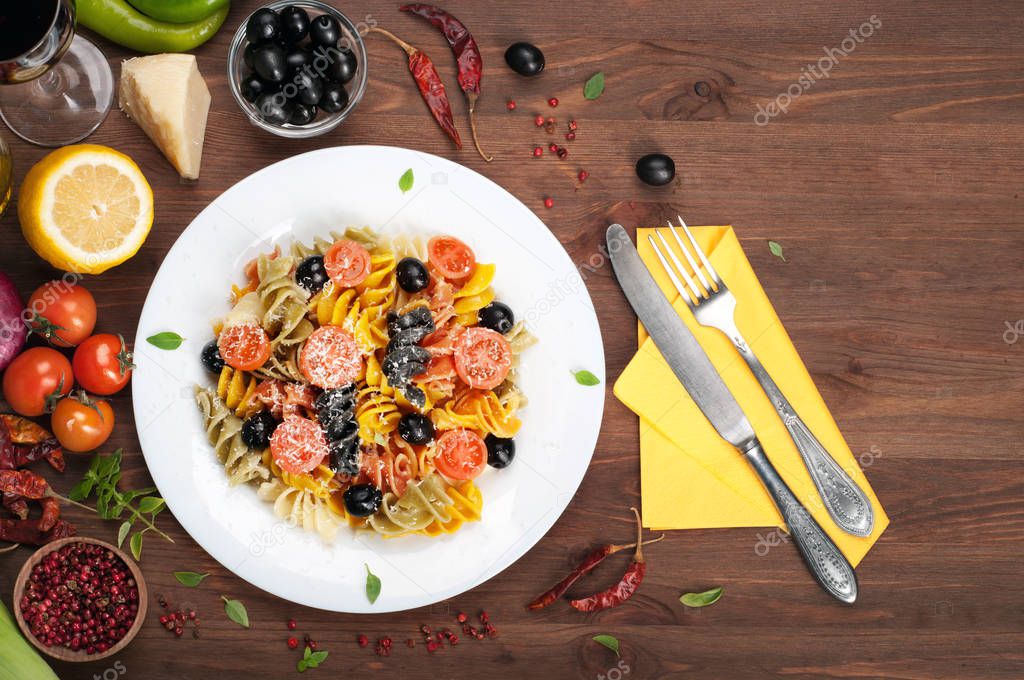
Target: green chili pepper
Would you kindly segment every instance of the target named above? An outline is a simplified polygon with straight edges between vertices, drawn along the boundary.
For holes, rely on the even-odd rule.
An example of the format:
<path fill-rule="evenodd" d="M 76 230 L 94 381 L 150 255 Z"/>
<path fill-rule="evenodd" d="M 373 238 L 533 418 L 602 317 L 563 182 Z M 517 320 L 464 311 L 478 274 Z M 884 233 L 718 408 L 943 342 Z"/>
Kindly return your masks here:
<path fill-rule="evenodd" d="M 158 21 L 143 15 L 123 0 L 77 0 L 77 19 L 80 24 L 118 44 L 143 53 L 187 52 L 201 45 L 214 36 L 226 19 L 229 8 L 225 6 L 206 18 L 196 22 L 185 24 L 176 24 Z"/>
<path fill-rule="evenodd" d="M 229 5 L 229 0 L 128 0 L 130 4 L 140 12 L 149 17 L 160 21 L 179 24 L 197 22 L 207 18 L 215 12 Z"/>

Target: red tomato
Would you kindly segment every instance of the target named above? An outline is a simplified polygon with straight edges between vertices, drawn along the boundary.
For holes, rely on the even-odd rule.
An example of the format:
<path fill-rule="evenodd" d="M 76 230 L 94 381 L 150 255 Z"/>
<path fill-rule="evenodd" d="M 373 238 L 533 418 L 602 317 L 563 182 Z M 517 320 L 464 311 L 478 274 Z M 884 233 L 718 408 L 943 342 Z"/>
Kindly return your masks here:
<path fill-rule="evenodd" d="M 327 274 L 336 285 L 346 288 L 355 287 L 364 281 L 369 275 L 371 271 L 371 257 L 368 251 L 360 244 L 351 240 L 343 239 L 334 243 L 324 256 L 324 264 Z"/>
<path fill-rule="evenodd" d="M 438 439 L 434 462 L 438 470 L 446 477 L 456 480 L 469 480 L 479 476 L 487 464 L 487 450 L 485 442 L 479 435 L 472 431 L 459 429 L 444 432 Z"/>
<path fill-rule="evenodd" d="M 431 358 L 425 374 L 416 376 L 415 380 L 421 382 L 426 382 L 435 379 L 452 377 L 455 372 L 455 366 L 453 358 L 449 355 L 439 355 Z"/>
<path fill-rule="evenodd" d="M 455 367 L 460 378 L 469 386 L 476 389 L 492 389 L 500 385 L 507 375 L 512 365 L 512 353 L 510 345 L 503 335 L 487 328 L 474 327 L 468 329 L 458 337 L 455 343 Z"/>
<path fill-rule="evenodd" d="M 275 462 L 283 471 L 294 474 L 306 473 L 316 468 L 328 453 L 328 444 L 322 429 L 316 422 L 299 416 L 287 417 L 275 430 L 270 441 L 271 452 Z"/>
<path fill-rule="evenodd" d="M 81 387 L 92 393 L 102 395 L 111 395 L 123 389 L 129 381 L 134 366 L 131 353 L 127 351 L 123 338 L 119 335 L 107 334 L 97 334 L 86 339 L 75 351 L 72 362 L 75 377 Z"/>
<path fill-rule="evenodd" d="M 27 350 L 14 359 L 3 375 L 2 389 L 4 398 L 13 410 L 23 416 L 39 416 L 49 411 L 47 402 L 70 393 L 74 383 L 74 379 L 71 364 L 64 355 L 49 347 L 35 347 Z"/>
<path fill-rule="evenodd" d="M 355 381 L 359 378 L 362 372 L 362 356 L 354 337 L 339 326 L 324 326 L 311 333 L 300 353 L 300 370 L 310 383 L 324 389 L 337 388 Z"/>
<path fill-rule="evenodd" d="M 476 261 L 474 253 L 466 244 L 452 236 L 438 236 L 431 238 L 428 242 L 428 254 L 429 262 L 441 273 L 443 277 L 451 281 L 459 281 L 463 280 L 471 275 L 476 265 Z"/>
<path fill-rule="evenodd" d="M 92 334 L 96 321 L 96 305 L 93 296 L 82 286 L 68 284 L 62 281 L 51 281 L 41 286 L 30 296 L 26 308 L 32 315 L 30 323 L 32 331 L 43 337 L 52 345 L 60 347 L 73 347 Z"/>
<path fill-rule="evenodd" d="M 253 323 L 248 323 L 225 327 L 218 338 L 218 348 L 222 358 L 230 366 L 238 370 L 249 371 L 257 369 L 264 365 L 269 358 L 271 351 L 270 340 L 263 328 Z"/>
<path fill-rule="evenodd" d="M 58 402 L 51 417 L 51 429 L 63 448 L 72 452 L 86 452 L 94 450 L 106 442 L 112 431 L 115 421 L 113 410 L 107 401 L 101 400 L 89 401 L 84 395 L 80 397 L 67 397 Z"/>

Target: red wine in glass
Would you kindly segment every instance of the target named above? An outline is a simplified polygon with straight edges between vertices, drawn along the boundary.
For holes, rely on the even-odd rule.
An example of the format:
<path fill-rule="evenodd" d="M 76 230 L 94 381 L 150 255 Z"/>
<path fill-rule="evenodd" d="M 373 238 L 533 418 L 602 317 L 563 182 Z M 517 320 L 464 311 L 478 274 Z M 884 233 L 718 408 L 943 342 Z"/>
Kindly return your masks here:
<path fill-rule="evenodd" d="M 0 61 L 8 61 L 25 54 L 46 36 L 55 18 L 58 4 L 57 0 L 36 0 L 32 1 L 4 2 L 0 9 Z"/>

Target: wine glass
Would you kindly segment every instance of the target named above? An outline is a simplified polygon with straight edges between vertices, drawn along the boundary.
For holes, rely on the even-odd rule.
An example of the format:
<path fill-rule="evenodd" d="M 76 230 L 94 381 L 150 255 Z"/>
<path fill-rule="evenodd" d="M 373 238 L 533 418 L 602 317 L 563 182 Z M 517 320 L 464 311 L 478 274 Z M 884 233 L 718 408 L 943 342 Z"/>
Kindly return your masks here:
<path fill-rule="evenodd" d="M 75 0 L 5 0 L 0 6 L 0 117 L 15 134 L 33 144 L 54 147 L 75 143 L 90 135 L 104 120 L 111 106 L 114 89 L 113 75 L 105 57 L 93 43 L 75 33 Z"/>
<path fill-rule="evenodd" d="M 10 201 L 12 190 L 12 164 L 10 151 L 1 135 L 0 137 L 0 216 L 3 215 Z"/>

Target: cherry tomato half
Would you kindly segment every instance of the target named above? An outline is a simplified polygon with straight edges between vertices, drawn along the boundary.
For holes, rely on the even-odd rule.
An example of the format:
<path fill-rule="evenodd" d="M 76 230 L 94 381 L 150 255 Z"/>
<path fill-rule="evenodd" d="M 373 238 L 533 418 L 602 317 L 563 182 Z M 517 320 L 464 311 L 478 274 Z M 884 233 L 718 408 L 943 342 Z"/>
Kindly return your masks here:
<path fill-rule="evenodd" d="M 39 416 L 48 411 L 48 400 L 54 400 L 71 392 L 74 382 L 71 364 L 59 351 L 45 347 L 36 347 L 27 350 L 14 359 L 3 375 L 2 389 L 4 398 L 13 410 L 21 415 L 30 417 Z"/>
<path fill-rule="evenodd" d="M 507 339 L 499 333 L 490 329 L 479 327 L 468 328 L 455 340 L 455 366 L 460 379 L 472 388 L 479 389 L 492 389 L 502 383 L 508 374 L 512 364 L 512 351 Z"/>
<path fill-rule="evenodd" d="M 487 451 L 485 441 L 473 431 L 460 429 L 443 432 L 438 439 L 434 462 L 438 470 L 445 476 L 454 480 L 469 480 L 479 476 L 486 466 L 487 460 Z"/>
<path fill-rule="evenodd" d="M 306 473 L 316 468 L 328 453 L 328 445 L 323 431 L 317 422 L 298 416 L 291 416 L 275 428 L 270 440 L 270 448 L 274 461 L 283 471 L 294 474 Z"/>
<path fill-rule="evenodd" d="M 325 389 L 331 389 L 343 386 L 357 380 L 363 372 L 362 356 L 357 343 L 350 333 L 338 326 L 323 326 L 312 333 L 301 350 L 299 362 L 301 372 L 313 385 Z"/>
<path fill-rule="evenodd" d="M 63 448 L 72 452 L 88 452 L 96 449 L 106 442 L 112 432 L 115 421 L 113 410 L 106 400 L 89 400 L 83 395 L 79 397 L 67 397 L 58 402 L 51 417 L 51 429 Z"/>
<path fill-rule="evenodd" d="M 133 367 L 132 355 L 126 348 L 123 337 L 111 334 L 98 334 L 88 338 L 78 346 L 73 356 L 72 364 L 75 377 L 81 387 L 88 392 L 105 396 L 113 394 L 124 388 L 130 379 Z"/>
<path fill-rule="evenodd" d="M 476 261 L 474 253 L 466 244 L 452 236 L 437 236 L 430 239 L 427 246 L 429 262 L 449 281 L 460 281 L 469 277 L 475 269 Z"/>
<path fill-rule="evenodd" d="M 369 275 L 371 271 L 371 256 L 365 247 L 352 240 L 343 239 L 334 243 L 324 256 L 324 264 L 327 274 L 336 285 L 346 288 L 355 287 L 364 281 Z"/>
<path fill-rule="evenodd" d="M 228 365 L 237 370 L 249 371 L 257 369 L 264 365 L 269 358 L 271 353 L 270 341 L 268 335 L 259 325 L 251 323 L 244 323 L 224 328 L 217 340 L 218 348 L 222 358 Z"/>
<path fill-rule="evenodd" d="M 97 313 L 95 300 L 89 291 L 82 286 L 69 284 L 62 281 L 51 281 L 41 286 L 30 296 L 26 307 L 32 316 L 30 323 L 32 331 L 43 337 L 52 345 L 59 347 L 71 347 L 80 343 L 91 334 L 95 326 Z"/>

